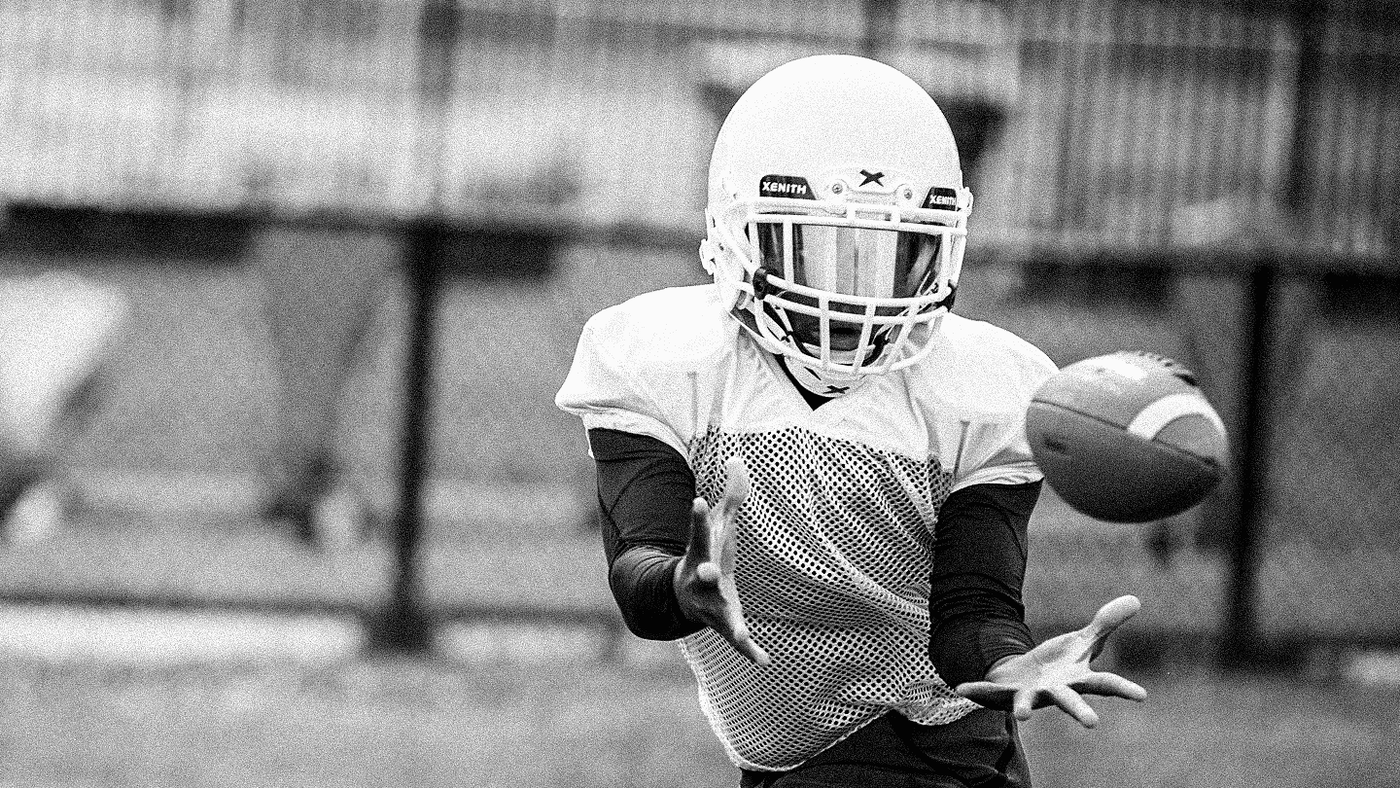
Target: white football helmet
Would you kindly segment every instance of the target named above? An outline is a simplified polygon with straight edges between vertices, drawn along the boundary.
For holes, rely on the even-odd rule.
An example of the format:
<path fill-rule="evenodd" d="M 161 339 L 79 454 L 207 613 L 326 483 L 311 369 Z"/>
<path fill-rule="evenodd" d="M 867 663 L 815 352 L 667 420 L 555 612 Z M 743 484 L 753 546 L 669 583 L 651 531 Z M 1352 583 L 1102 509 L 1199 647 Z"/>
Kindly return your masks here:
<path fill-rule="evenodd" d="M 701 246 L 702 263 L 718 285 L 733 294 L 734 314 L 763 348 L 806 367 L 816 378 L 849 380 L 906 367 L 927 355 L 936 323 L 953 303 L 972 198 L 963 184 L 957 147 L 941 110 L 921 87 L 893 67 L 855 56 L 825 55 L 794 60 L 767 73 L 740 97 L 718 132 L 709 171 L 708 234 Z"/>

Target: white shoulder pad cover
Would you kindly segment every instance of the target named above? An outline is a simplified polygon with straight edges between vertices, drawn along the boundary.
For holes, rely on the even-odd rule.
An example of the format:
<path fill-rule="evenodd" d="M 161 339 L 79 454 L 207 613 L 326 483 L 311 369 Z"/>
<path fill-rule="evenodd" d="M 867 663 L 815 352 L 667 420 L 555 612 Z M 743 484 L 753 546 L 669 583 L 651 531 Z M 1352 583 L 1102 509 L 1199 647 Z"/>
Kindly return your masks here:
<path fill-rule="evenodd" d="M 916 375 L 916 396 L 927 401 L 934 412 L 954 417 L 961 424 L 961 435 L 947 437 L 958 442 L 953 490 L 981 483 L 1020 484 L 1043 478 L 1031 455 L 1025 435 L 1025 413 L 1035 391 L 1058 368 L 1041 350 L 1010 332 L 990 324 L 950 314 L 945 317 L 935 340 L 939 344 L 913 371 Z"/>
<path fill-rule="evenodd" d="M 584 327 L 570 372 L 556 398 L 556 406 L 581 418 L 586 429 L 605 428 L 645 435 L 662 440 L 685 456 L 700 414 L 702 398 L 717 370 L 731 362 L 739 323 L 728 314 L 714 285 L 702 285 L 666 289 L 644 294 L 595 314 Z"/>

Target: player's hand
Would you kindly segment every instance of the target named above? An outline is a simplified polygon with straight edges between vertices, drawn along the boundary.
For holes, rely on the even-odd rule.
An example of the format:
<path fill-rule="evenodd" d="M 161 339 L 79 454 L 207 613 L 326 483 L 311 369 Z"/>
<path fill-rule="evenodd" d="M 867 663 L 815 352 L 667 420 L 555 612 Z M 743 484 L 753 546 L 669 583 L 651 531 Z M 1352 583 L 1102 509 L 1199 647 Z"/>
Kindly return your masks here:
<path fill-rule="evenodd" d="M 1138 612 L 1142 604 L 1136 597 L 1129 595 L 1114 599 L 1102 607 L 1086 627 L 1045 641 L 1026 654 L 999 661 L 988 673 L 985 680 L 960 684 L 955 692 L 986 707 L 1010 711 L 1021 721 L 1030 717 L 1032 710 L 1054 704 L 1087 728 L 1093 728 L 1098 723 L 1098 715 L 1080 695 L 1087 694 L 1119 697 L 1135 701 L 1145 700 L 1147 693 L 1141 686 L 1113 673 L 1093 671 L 1088 664 L 1099 654 L 1106 640 L 1115 629 Z"/>
<path fill-rule="evenodd" d="M 686 553 L 676 568 L 674 581 L 675 593 L 682 610 L 690 620 L 704 623 L 732 644 L 737 651 L 758 665 L 769 665 L 770 659 L 766 652 L 752 640 L 739 602 L 734 575 L 736 543 L 735 525 L 739 510 L 749 495 L 750 487 L 746 466 L 742 458 L 733 457 L 726 464 L 727 479 L 723 496 L 713 511 L 701 497 L 693 503 L 690 541 Z"/>

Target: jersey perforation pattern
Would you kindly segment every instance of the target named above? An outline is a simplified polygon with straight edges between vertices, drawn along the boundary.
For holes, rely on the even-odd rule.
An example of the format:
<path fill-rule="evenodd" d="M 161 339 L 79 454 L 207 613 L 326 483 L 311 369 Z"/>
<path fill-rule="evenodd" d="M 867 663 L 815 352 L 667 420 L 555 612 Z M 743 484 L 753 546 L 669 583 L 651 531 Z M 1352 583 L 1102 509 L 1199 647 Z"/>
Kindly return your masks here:
<path fill-rule="evenodd" d="M 712 427 L 691 443 L 689 455 L 699 495 L 715 505 L 724 491 L 724 465 L 734 455 L 745 459 L 753 488 L 736 521 L 736 584 L 752 633 L 773 658 L 773 665 L 757 669 L 708 629 L 686 639 L 682 647 L 699 683 L 702 705 L 735 764 L 750 768 L 789 769 L 847 736 L 889 708 L 927 725 L 951 722 L 975 707 L 944 685 L 928 660 L 928 585 L 933 556 L 932 526 L 953 482 L 936 457 L 914 458 L 797 428 L 748 433 L 726 433 Z"/>

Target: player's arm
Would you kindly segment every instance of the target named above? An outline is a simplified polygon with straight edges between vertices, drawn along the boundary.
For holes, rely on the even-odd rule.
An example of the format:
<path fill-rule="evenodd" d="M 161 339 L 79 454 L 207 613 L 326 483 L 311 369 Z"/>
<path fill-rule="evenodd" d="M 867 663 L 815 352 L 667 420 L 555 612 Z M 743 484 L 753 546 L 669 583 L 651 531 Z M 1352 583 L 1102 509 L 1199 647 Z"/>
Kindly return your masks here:
<path fill-rule="evenodd" d="M 1029 652 L 1036 645 L 1024 620 L 1022 589 L 1027 560 L 1027 526 L 1041 489 L 1040 481 L 1017 485 L 977 484 L 954 491 L 941 507 L 935 530 L 935 552 L 930 594 L 931 636 L 929 654 L 940 675 L 951 686 L 984 679 L 993 665 L 1004 658 Z"/>
<path fill-rule="evenodd" d="M 731 642 L 738 651 L 759 664 L 767 664 L 768 656 L 752 641 L 743 618 L 734 583 L 734 523 L 748 491 L 748 479 L 742 461 L 730 462 L 725 495 L 713 511 L 696 494 L 695 478 L 688 464 L 672 447 L 654 438 L 614 430 L 594 429 L 587 432 L 598 475 L 598 507 L 611 589 L 628 628 L 641 638 L 667 640 L 686 636 L 708 626 Z"/>
<path fill-rule="evenodd" d="M 936 553 L 930 604 L 933 627 L 929 653 L 944 679 L 961 694 L 989 707 L 1011 711 L 1022 720 L 1034 709 L 1054 704 L 1089 728 L 1097 723 L 1097 716 L 1080 694 L 1110 695 L 1141 701 L 1147 693 L 1141 687 L 1114 674 L 1090 670 L 1089 663 L 1115 628 L 1135 614 L 1140 605 L 1134 597 L 1121 597 L 1104 606 L 1086 628 L 1035 644 L 1025 623 L 1021 593 L 1027 557 L 1027 526 L 1041 487 L 1039 482 L 1019 485 L 974 485 L 953 493 L 942 508 L 936 530 Z"/>
<path fill-rule="evenodd" d="M 984 681 L 961 684 L 955 689 L 958 693 L 988 707 L 1011 711 L 1018 719 L 1027 719 L 1034 709 L 1055 705 L 1089 729 L 1098 723 L 1097 714 L 1081 696 L 1087 694 L 1119 697 L 1135 701 L 1146 699 L 1146 690 L 1132 681 L 1112 673 L 1092 670 L 1090 663 L 1100 652 L 1106 640 L 1117 627 L 1137 613 L 1141 605 L 1136 597 L 1128 595 L 1116 598 L 1100 608 L 1090 623 L 1083 628 L 1048 639 L 1025 654 L 1002 659 L 992 667 Z"/>
<path fill-rule="evenodd" d="M 690 515 L 696 487 L 693 471 L 673 448 L 654 438 L 610 429 L 590 429 L 588 437 L 597 472 L 597 503 L 604 550 L 609 569 L 609 585 L 627 626 L 635 634 L 645 639 L 668 640 L 692 634 L 704 625 L 685 618 L 674 593 L 673 577 L 689 540 Z"/>

